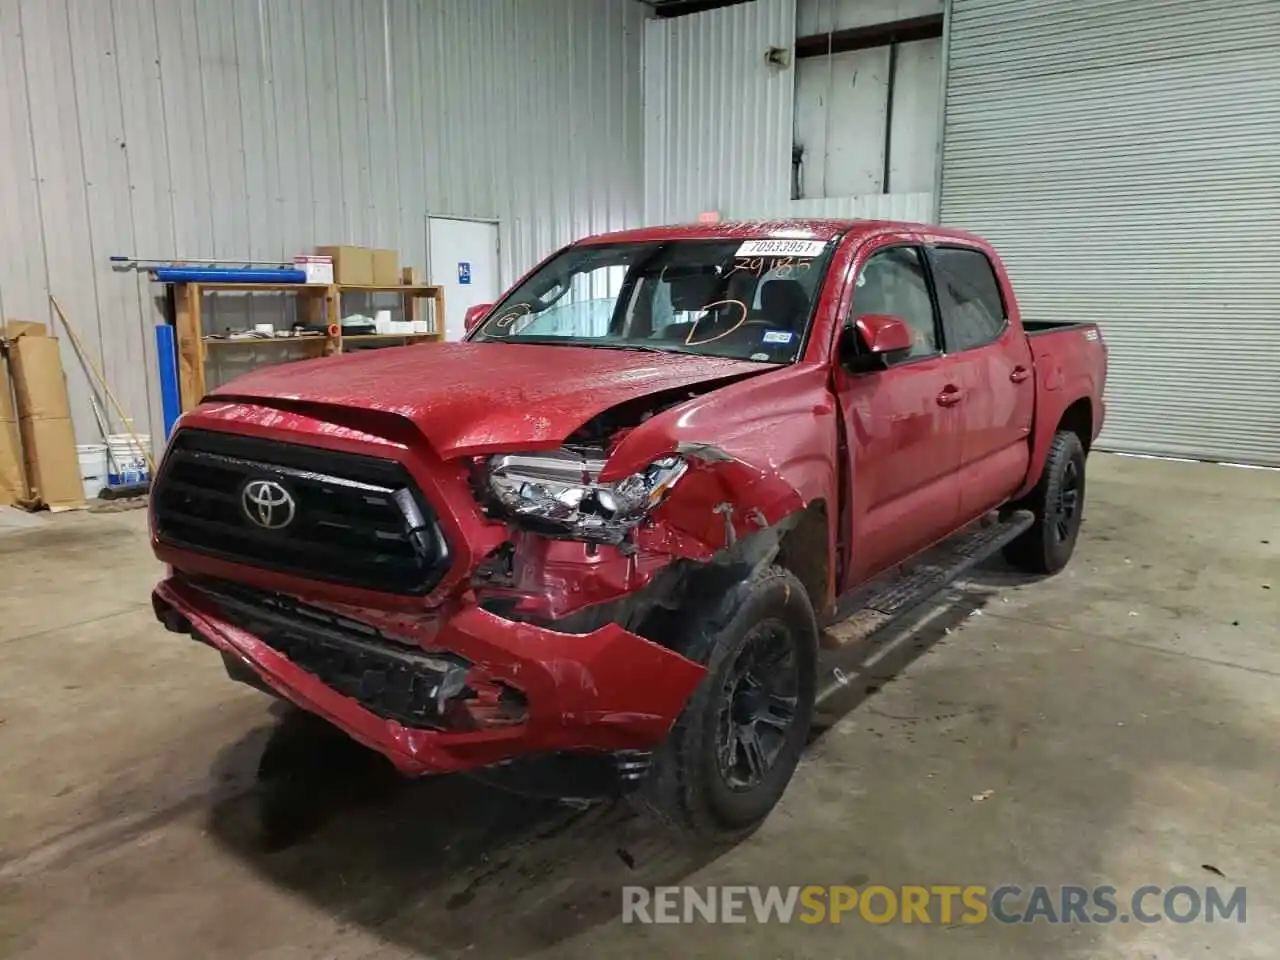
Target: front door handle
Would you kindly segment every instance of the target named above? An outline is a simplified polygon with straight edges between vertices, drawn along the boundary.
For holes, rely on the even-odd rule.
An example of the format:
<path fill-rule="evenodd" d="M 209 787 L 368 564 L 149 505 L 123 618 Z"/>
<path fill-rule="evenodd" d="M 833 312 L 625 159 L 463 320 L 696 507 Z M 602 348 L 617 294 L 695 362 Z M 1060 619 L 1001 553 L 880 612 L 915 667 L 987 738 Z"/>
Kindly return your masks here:
<path fill-rule="evenodd" d="M 963 391 L 954 386 L 947 386 L 937 395 L 937 402 L 940 406 L 949 407 L 959 403 L 963 398 Z"/>
<path fill-rule="evenodd" d="M 1030 372 L 1026 367 L 1019 365 L 1014 368 L 1009 375 L 1009 379 L 1015 383 L 1020 383 L 1028 379 Z"/>

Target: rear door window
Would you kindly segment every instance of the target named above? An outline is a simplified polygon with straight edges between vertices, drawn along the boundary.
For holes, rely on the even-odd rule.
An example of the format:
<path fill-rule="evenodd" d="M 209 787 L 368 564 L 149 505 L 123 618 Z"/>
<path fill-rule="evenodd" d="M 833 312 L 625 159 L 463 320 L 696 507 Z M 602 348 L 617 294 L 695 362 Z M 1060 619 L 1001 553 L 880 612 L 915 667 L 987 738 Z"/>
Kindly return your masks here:
<path fill-rule="evenodd" d="M 959 247 L 937 247 L 932 252 L 935 283 L 942 315 L 946 348 L 950 352 L 957 352 L 985 345 L 998 338 L 1006 326 L 1007 316 L 999 284 L 990 260 L 981 250 Z"/>

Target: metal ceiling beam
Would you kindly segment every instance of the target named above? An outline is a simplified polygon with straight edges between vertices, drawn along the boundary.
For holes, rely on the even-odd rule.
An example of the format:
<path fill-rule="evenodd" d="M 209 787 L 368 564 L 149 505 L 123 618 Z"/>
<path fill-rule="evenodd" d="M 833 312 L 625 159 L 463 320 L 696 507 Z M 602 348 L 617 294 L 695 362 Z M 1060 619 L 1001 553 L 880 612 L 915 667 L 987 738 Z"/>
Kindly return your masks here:
<path fill-rule="evenodd" d="M 942 14 L 932 14 L 891 22 L 795 38 L 795 55 L 797 59 L 891 45 L 941 37 L 943 33 L 944 19 Z"/>
<path fill-rule="evenodd" d="M 638 0 L 653 11 L 656 16 L 662 18 L 670 18 L 729 6 L 750 1 L 748 0 Z"/>

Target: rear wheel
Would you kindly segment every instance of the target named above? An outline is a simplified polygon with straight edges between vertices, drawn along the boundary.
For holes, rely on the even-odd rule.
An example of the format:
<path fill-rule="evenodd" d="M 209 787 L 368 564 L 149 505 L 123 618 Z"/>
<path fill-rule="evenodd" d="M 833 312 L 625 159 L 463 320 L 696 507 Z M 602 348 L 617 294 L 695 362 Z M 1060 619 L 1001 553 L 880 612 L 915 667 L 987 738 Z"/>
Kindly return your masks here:
<path fill-rule="evenodd" d="M 706 839 L 731 840 L 754 829 L 777 804 L 793 774 L 810 732 L 816 681 L 817 626 L 805 590 L 793 573 L 771 566 L 729 590 L 725 596 L 691 615 L 676 647 L 708 666 L 708 671 L 653 760 L 649 775 L 633 797 L 641 810 L 685 832 Z"/>
<path fill-rule="evenodd" d="M 1079 436 L 1073 432 L 1059 431 L 1053 438 L 1040 481 L 1022 505 L 1032 510 L 1036 518 L 1033 526 L 1006 547 L 1004 553 L 1006 560 L 1019 569 L 1034 573 L 1053 574 L 1064 568 L 1073 553 L 1083 516 L 1086 455 Z"/>

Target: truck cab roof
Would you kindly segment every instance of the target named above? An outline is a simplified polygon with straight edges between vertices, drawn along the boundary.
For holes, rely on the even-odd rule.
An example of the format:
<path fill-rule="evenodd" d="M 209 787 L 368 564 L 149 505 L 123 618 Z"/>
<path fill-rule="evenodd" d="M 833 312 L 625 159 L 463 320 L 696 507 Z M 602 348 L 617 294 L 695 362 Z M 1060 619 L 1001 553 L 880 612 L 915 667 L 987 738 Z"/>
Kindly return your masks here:
<path fill-rule="evenodd" d="M 986 247 L 986 243 L 972 234 L 952 228 L 906 221 L 866 219 L 802 218 L 789 219 L 680 224 L 637 228 L 594 235 L 580 240 L 578 244 L 598 244 L 651 242 L 668 240 L 787 239 L 828 241 L 851 233 L 867 237 L 886 232 L 925 233 L 933 237 L 948 237 Z"/>

